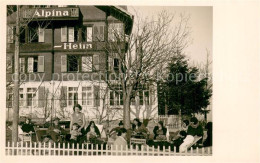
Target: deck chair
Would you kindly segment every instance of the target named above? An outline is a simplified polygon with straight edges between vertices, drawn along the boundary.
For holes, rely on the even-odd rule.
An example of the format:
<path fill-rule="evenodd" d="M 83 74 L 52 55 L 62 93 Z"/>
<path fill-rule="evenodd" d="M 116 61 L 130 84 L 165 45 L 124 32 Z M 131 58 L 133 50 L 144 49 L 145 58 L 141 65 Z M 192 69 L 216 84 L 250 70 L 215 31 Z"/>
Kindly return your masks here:
<path fill-rule="evenodd" d="M 188 136 L 184 139 L 184 143 L 180 145 L 180 152 L 184 152 L 189 149 L 199 141 L 202 137 L 200 136 L 194 136 L 194 137 L 190 135 L 186 135 Z"/>
<path fill-rule="evenodd" d="M 27 133 L 22 131 L 24 130 L 22 130 L 20 125 L 18 125 L 18 136 L 22 142 L 32 142 L 32 134 L 34 133 Z"/>
<path fill-rule="evenodd" d="M 107 137 L 106 136 L 106 135 L 103 125 L 100 125 L 96 124 L 96 125 L 98 128 L 100 132 L 101 136 L 102 139 Z"/>
<path fill-rule="evenodd" d="M 35 126 L 34 127 L 34 128 L 36 136 L 36 141 L 38 142 L 42 142 L 42 141 L 45 135 L 46 137 L 47 133 L 47 128 L 39 128 Z"/>

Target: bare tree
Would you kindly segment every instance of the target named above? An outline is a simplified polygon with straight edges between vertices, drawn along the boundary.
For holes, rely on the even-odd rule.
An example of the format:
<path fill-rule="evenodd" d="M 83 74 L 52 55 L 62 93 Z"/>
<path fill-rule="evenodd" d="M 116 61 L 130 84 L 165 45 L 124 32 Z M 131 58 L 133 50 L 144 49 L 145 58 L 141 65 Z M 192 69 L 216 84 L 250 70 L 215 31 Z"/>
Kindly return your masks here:
<path fill-rule="evenodd" d="M 28 16 L 25 20 L 25 18 L 21 16 L 21 9 L 25 6 L 13 5 L 8 5 L 7 8 L 7 15 L 8 19 L 7 30 L 7 39 L 8 39 L 7 43 L 11 43 L 11 42 L 15 41 L 14 60 L 8 56 L 9 58 L 7 61 L 7 72 L 12 73 L 12 67 L 14 62 L 14 81 L 9 81 L 6 83 L 6 87 L 14 87 L 13 92 L 13 117 L 12 136 L 12 141 L 16 143 L 18 139 L 18 133 L 19 111 L 19 88 L 21 84 L 19 80 L 20 68 L 19 63 L 20 47 L 21 39 L 20 41 L 20 36 L 25 32 L 25 28 L 27 28 L 34 18 L 34 15 Z M 44 29 L 45 28 L 50 24 L 51 20 L 47 20 L 49 21 L 36 22 L 38 26 Z M 30 40 L 34 40 L 38 36 L 38 32 L 34 31 L 30 36 Z"/>
<path fill-rule="evenodd" d="M 113 89 L 113 85 L 117 84 L 122 87 L 123 103 L 123 111 L 124 127 L 129 128 L 130 126 L 130 115 L 131 109 L 130 107 L 131 99 L 137 95 L 138 91 L 143 89 L 143 85 L 147 85 L 150 86 L 157 81 L 157 73 L 166 73 L 163 71 L 167 64 L 169 58 L 177 53 L 177 51 L 181 51 L 189 44 L 188 35 L 189 37 L 188 17 L 182 14 L 176 18 L 176 16 L 163 11 L 158 15 L 156 19 L 141 19 L 139 16 L 136 20 L 132 34 L 126 37 L 123 32 L 110 26 L 108 27 L 108 31 L 114 35 L 109 35 L 106 48 L 108 53 L 109 62 L 108 75 L 110 78 L 106 81 L 110 89 L 117 91 L 119 90 Z M 112 80 L 111 75 L 113 74 L 117 76 L 116 80 Z M 127 48 L 122 46 L 126 44 L 127 44 Z M 178 20 L 176 24 L 176 19 Z"/>

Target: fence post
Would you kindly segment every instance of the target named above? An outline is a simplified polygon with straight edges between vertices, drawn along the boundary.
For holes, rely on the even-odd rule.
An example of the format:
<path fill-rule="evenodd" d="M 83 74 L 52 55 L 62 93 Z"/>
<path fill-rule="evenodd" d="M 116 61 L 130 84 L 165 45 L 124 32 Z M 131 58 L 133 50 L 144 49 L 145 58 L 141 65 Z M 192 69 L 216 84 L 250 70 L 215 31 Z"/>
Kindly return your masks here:
<path fill-rule="evenodd" d="M 10 142 L 8 140 L 7 144 L 7 148 L 5 152 L 7 156 L 8 155 L 9 155 Z"/>
<path fill-rule="evenodd" d="M 165 156 L 165 145 L 163 145 L 163 156 Z"/>
<path fill-rule="evenodd" d="M 205 148 L 203 146 L 202 151 L 202 156 L 203 156 L 205 152 Z"/>
<path fill-rule="evenodd" d="M 29 143 L 25 142 L 25 155 L 28 155 L 28 144 Z"/>
<path fill-rule="evenodd" d="M 80 151 L 79 144 L 78 142 L 77 145 L 77 155 L 78 157 L 80 152 L 78 151 Z"/>

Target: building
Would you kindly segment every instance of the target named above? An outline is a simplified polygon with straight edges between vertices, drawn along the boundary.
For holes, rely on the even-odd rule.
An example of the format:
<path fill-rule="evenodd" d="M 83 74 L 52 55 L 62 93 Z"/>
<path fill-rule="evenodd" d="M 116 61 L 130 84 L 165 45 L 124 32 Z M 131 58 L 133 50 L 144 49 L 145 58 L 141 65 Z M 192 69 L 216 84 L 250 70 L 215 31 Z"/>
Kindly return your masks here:
<path fill-rule="evenodd" d="M 106 43 L 115 41 L 115 35 L 120 35 L 124 39 L 131 34 L 133 26 L 133 16 L 127 11 L 127 7 L 123 6 L 46 6 L 24 6 L 21 8 L 20 47 L 19 65 L 20 75 L 20 116 L 43 117 L 47 119 L 56 116 L 67 119 L 72 111 L 74 104 L 78 103 L 83 106 L 83 111 L 88 119 L 95 119 L 102 121 L 109 119 L 122 119 L 122 96 L 113 90 L 109 90 L 105 80 L 111 69 L 118 69 L 118 59 L 115 57 L 111 58 L 106 49 Z M 13 11 L 8 12 L 7 25 L 7 68 L 6 72 L 7 86 L 7 117 L 11 119 L 12 111 L 12 78 L 14 74 L 14 46 L 15 20 L 16 14 L 15 7 L 12 7 Z M 150 101 L 156 97 L 149 88 L 137 94 L 140 95 L 132 101 L 132 107 L 139 111 L 133 112 L 131 118 L 140 117 L 144 117 L 144 110 L 148 107 L 156 107 L 156 100 Z M 154 109 L 155 111 L 148 114 L 156 116 L 158 109 Z M 123 43 L 121 48 L 126 50 L 127 44 Z"/>

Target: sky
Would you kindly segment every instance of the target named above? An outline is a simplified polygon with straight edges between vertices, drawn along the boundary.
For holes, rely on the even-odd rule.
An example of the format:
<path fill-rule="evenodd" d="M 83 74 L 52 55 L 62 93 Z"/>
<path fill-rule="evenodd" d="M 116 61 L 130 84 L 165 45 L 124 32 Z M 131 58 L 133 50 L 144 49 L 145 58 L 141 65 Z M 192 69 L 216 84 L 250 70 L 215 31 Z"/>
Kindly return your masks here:
<path fill-rule="evenodd" d="M 206 62 L 207 57 L 206 49 L 208 49 L 210 53 L 210 58 L 208 59 L 212 60 L 212 34 L 213 36 L 212 30 L 212 26 L 213 12 L 212 7 L 202 6 L 167 6 L 128 6 L 128 11 L 136 17 L 138 12 L 138 16 L 147 17 L 156 16 L 160 11 L 164 10 L 170 13 L 176 13 L 177 15 L 181 13 L 186 13 L 184 14 L 190 15 L 189 24 L 191 28 L 191 32 L 190 37 L 192 39 L 192 43 L 185 49 L 185 53 L 189 59 L 189 62 L 196 65 L 201 64 L 205 64 Z"/>

